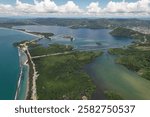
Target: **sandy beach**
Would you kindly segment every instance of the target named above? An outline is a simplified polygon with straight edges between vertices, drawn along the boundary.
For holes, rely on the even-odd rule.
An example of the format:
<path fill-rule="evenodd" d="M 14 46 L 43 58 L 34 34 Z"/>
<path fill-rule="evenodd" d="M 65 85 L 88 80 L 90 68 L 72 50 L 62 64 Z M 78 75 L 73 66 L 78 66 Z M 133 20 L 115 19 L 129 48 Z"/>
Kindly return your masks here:
<path fill-rule="evenodd" d="M 15 96 L 15 100 L 17 100 L 19 94 L 22 77 L 23 71 L 23 65 L 29 66 L 28 67 L 29 71 L 29 75 L 28 75 L 29 77 L 27 79 L 27 84 L 26 88 L 25 99 L 30 100 L 28 99 L 32 100 L 36 100 L 37 98 L 36 84 L 36 80 L 38 76 L 39 76 L 37 71 L 36 70 L 34 62 L 33 63 L 32 58 L 28 49 L 28 46 L 26 45 L 26 41 L 24 44 L 24 47 L 18 47 L 18 53 L 20 64 L 20 73 L 17 87 Z M 23 64 L 21 61 L 21 53 L 22 51 L 25 55 L 26 53 L 27 59 Z"/>
<path fill-rule="evenodd" d="M 13 28 L 12 29 L 25 34 L 33 36 L 40 38 L 42 37 L 39 35 L 33 34 L 25 30 L 25 31 Z"/>
<path fill-rule="evenodd" d="M 28 91 L 28 95 L 29 93 L 31 94 L 26 96 L 27 98 L 25 99 L 37 100 L 37 96 L 36 85 L 36 80 L 38 76 L 38 74 L 36 70 L 34 62 L 33 62 L 30 54 L 27 48 L 26 53 L 28 57 L 28 61 L 29 69 L 31 72 L 30 74 L 29 72 L 29 76 L 28 85 L 27 87 L 31 87 L 27 89 L 30 89 Z M 31 70 L 32 68 L 32 71 Z M 31 81 L 33 82 L 30 82 Z"/>

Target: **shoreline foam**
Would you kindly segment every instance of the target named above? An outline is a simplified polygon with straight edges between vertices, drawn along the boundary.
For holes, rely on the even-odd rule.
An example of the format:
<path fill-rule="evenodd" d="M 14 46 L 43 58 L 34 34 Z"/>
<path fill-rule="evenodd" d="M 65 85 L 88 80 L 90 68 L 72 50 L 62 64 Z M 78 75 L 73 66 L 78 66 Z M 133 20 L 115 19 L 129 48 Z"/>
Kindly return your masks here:
<path fill-rule="evenodd" d="M 27 58 L 26 62 L 22 65 L 21 60 L 21 52 L 19 51 L 23 51 L 22 49 L 18 47 L 18 54 L 19 58 L 20 70 L 19 77 L 18 81 L 17 86 L 15 97 L 14 99 L 17 100 L 19 94 L 21 82 L 23 71 L 23 65 L 27 65 L 29 70 L 29 74 L 28 72 L 29 75 L 27 81 L 26 90 L 25 99 L 28 99 L 29 91 L 31 91 L 31 96 L 30 98 L 34 100 L 38 99 L 37 98 L 36 85 L 36 80 L 38 76 L 39 76 L 37 71 L 36 70 L 34 62 L 33 63 L 32 58 L 27 48 L 26 52 L 27 50 L 27 54 L 24 50 L 25 55 L 26 53 Z M 41 38 L 41 36 L 33 34 L 30 33 L 30 32 L 18 30 L 18 29 L 13 28 L 11 29 L 28 35 L 29 35 L 39 38 Z M 31 62 L 33 67 L 32 70 L 33 68 L 33 76 L 31 84 L 32 86 L 31 90 L 29 87 L 30 87 L 30 78 L 31 80 L 30 71 L 31 67 L 28 62 L 29 62 L 29 58 Z"/>
<path fill-rule="evenodd" d="M 15 100 L 17 100 L 19 96 L 21 87 L 21 82 L 23 78 L 23 71 L 24 73 L 23 68 L 24 66 L 28 66 L 29 67 L 30 66 L 26 63 L 28 62 L 27 58 L 23 64 L 21 60 L 22 60 L 22 57 L 21 52 L 22 52 L 26 55 L 24 51 L 22 50 L 20 50 L 22 49 L 18 47 L 18 54 L 19 58 L 20 70 L 19 79 L 18 80 L 16 92 L 15 96 Z M 28 86 L 26 86 L 26 92 L 27 92 L 28 90 Z M 25 98 L 24 98 L 25 100 L 27 93 L 25 94 Z M 28 68 L 28 69 L 29 69 L 30 68 Z M 28 77 L 27 78 L 28 80 Z"/>
<path fill-rule="evenodd" d="M 21 50 L 18 46 L 18 52 L 19 60 L 20 70 L 19 79 L 18 80 L 16 92 L 15 96 L 15 100 L 17 100 L 19 94 L 21 82 L 23 73 L 23 66 L 21 60 Z"/>

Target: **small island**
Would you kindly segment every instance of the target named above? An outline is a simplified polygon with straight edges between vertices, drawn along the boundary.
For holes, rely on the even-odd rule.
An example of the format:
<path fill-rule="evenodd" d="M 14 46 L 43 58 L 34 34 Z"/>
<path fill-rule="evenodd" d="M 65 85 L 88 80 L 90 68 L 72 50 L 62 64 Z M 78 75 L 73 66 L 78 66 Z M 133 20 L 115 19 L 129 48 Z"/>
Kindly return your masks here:
<path fill-rule="evenodd" d="M 73 36 L 68 35 L 64 35 L 66 36 L 63 36 L 63 38 L 67 39 L 71 39 L 69 40 L 72 41 L 74 40 Z"/>
<path fill-rule="evenodd" d="M 97 45 L 100 46 L 103 44 L 100 42 L 96 42 Z"/>

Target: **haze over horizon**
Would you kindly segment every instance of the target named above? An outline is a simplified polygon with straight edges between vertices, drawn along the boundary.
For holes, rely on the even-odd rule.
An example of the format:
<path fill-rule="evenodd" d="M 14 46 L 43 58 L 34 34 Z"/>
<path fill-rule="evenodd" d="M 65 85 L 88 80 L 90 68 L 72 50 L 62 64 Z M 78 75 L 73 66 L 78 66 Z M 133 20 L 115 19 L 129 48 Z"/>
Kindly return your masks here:
<path fill-rule="evenodd" d="M 135 17 L 139 18 L 146 17 L 150 17 L 150 0 L 88 0 L 84 1 L 78 0 L 6 0 L 1 0 L 0 3 L 0 17 L 124 17 L 122 18 Z"/>

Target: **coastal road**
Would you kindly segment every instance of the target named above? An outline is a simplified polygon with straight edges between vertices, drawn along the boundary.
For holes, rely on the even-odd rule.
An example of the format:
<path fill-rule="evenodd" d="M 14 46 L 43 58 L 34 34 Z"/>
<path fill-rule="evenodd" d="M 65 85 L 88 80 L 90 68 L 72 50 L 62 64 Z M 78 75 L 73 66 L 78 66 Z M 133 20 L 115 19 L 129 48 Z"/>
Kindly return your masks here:
<path fill-rule="evenodd" d="M 33 59 L 41 58 L 51 56 L 64 55 L 69 54 L 75 52 L 73 51 L 69 52 L 57 53 L 49 54 L 37 56 L 30 57 Z"/>

